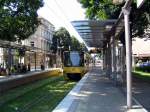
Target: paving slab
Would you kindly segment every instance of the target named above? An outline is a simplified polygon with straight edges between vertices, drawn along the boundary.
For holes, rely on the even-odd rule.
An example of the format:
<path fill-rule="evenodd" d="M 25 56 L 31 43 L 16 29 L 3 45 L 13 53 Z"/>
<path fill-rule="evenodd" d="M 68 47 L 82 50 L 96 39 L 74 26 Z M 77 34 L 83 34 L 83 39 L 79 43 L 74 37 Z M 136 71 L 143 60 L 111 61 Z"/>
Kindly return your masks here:
<path fill-rule="evenodd" d="M 111 81 L 107 78 L 103 71 L 95 67 L 82 78 L 81 80 L 73 89 L 60 103 L 53 111 L 54 112 L 127 112 L 127 111 L 132 112 L 146 112 L 142 110 L 142 108 L 143 107 L 131 109 L 130 111 L 126 109 L 126 98 L 124 94 L 122 93 L 120 89 L 113 85 Z M 139 107 L 138 106 L 136 103 L 135 106 Z"/>

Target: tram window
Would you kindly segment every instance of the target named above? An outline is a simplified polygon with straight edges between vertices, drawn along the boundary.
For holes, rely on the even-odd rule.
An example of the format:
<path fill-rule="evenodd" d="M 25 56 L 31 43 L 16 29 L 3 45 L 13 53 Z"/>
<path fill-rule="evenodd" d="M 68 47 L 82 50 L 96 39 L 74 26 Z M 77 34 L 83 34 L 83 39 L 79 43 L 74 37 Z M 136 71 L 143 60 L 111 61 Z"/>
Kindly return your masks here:
<path fill-rule="evenodd" d="M 64 55 L 64 66 L 84 66 L 84 53 L 74 52 L 65 52 Z"/>
<path fill-rule="evenodd" d="M 81 60 L 80 56 L 78 52 L 74 52 L 70 53 L 70 59 L 73 67 L 74 66 L 80 66 L 80 60 Z"/>
<path fill-rule="evenodd" d="M 80 66 L 84 66 L 84 53 L 82 51 L 80 54 Z"/>
<path fill-rule="evenodd" d="M 69 52 L 65 52 L 64 55 L 64 65 L 67 66 L 71 66 L 70 59 L 68 58 L 69 56 Z"/>

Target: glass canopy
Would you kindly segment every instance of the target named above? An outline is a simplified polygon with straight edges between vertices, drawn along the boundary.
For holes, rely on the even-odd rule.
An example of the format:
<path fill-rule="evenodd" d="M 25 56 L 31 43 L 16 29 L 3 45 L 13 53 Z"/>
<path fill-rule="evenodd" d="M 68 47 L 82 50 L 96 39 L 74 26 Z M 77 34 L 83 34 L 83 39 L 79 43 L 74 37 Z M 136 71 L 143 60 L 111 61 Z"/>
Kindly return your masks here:
<path fill-rule="evenodd" d="M 93 47 L 102 48 L 104 44 L 104 40 L 105 41 L 107 40 L 107 36 L 106 35 L 108 34 L 112 27 L 116 22 L 117 21 L 113 19 L 113 20 L 100 21 L 96 20 L 86 20 L 76 21 L 72 21 L 72 24 L 83 40 L 84 40 L 88 47 Z"/>

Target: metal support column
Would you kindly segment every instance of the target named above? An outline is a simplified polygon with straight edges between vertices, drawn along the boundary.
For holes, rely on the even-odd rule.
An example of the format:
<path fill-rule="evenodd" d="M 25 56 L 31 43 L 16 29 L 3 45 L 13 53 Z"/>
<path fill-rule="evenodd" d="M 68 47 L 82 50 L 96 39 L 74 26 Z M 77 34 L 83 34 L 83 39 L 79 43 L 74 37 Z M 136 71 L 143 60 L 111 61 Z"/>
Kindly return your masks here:
<path fill-rule="evenodd" d="M 106 70 L 106 48 L 104 48 L 103 51 L 103 70 Z"/>
<path fill-rule="evenodd" d="M 107 56 L 108 57 L 107 53 L 108 55 L 107 48 L 105 48 L 105 67 L 106 73 L 108 68 L 107 69 L 108 66 Z"/>
<path fill-rule="evenodd" d="M 115 40 L 113 36 L 112 39 L 112 44 L 111 45 L 112 49 L 111 47 L 112 51 L 111 53 L 112 57 L 112 78 L 115 79 L 116 79 L 116 55 L 115 44 Z"/>
<path fill-rule="evenodd" d="M 37 61 L 36 56 L 36 51 L 34 51 L 34 55 L 35 61 L 35 72 L 36 70 L 36 59 Z"/>
<path fill-rule="evenodd" d="M 111 44 L 109 42 L 108 47 L 108 69 L 109 77 L 111 77 L 112 72 L 111 69 L 111 65 L 112 67 L 111 62 L 112 58 L 111 53 Z"/>
<path fill-rule="evenodd" d="M 129 17 L 130 12 L 129 8 L 128 10 L 124 8 L 122 10 L 124 14 L 125 29 L 125 35 L 126 49 L 126 63 L 127 77 L 127 108 L 130 109 L 132 108 L 132 84 L 131 69 L 131 55 L 132 57 L 131 53 L 131 49 L 130 36 L 130 32 Z"/>

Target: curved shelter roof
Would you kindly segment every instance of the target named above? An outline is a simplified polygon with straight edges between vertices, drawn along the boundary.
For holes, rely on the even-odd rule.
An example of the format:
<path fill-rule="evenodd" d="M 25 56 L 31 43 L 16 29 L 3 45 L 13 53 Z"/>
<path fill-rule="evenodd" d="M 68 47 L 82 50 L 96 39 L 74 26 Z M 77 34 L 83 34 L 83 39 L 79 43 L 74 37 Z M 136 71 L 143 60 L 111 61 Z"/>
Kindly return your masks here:
<path fill-rule="evenodd" d="M 116 22 L 118 20 L 113 19 L 111 20 L 102 21 L 94 20 L 85 20 L 77 21 L 73 21 L 72 24 L 79 34 L 83 40 L 84 40 L 88 47 L 92 47 L 103 48 L 105 41 L 108 40 L 109 37 L 107 36 L 111 30 L 111 29 Z"/>

